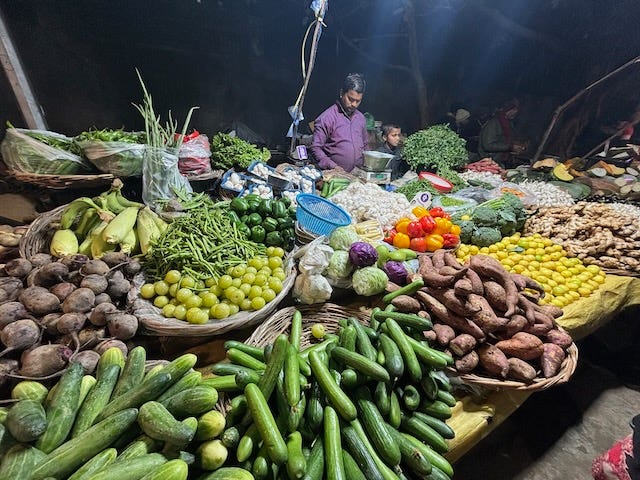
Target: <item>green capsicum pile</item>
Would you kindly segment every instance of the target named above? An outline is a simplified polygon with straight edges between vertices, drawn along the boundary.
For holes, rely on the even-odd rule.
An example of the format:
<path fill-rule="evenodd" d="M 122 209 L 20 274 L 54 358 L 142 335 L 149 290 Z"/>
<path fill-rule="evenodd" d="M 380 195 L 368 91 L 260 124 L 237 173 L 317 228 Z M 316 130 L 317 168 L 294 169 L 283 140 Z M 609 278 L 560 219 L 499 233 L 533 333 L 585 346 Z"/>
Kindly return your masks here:
<path fill-rule="evenodd" d="M 262 243 L 268 246 L 281 247 L 288 251 L 293 248 L 295 240 L 295 209 L 287 198 L 277 199 L 262 199 L 258 196 L 250 194 L 244 197 L 236 197 L 230 202 L 231 218 L 236 224 L 238 229 L 250 240 L 257 243 Z"/>

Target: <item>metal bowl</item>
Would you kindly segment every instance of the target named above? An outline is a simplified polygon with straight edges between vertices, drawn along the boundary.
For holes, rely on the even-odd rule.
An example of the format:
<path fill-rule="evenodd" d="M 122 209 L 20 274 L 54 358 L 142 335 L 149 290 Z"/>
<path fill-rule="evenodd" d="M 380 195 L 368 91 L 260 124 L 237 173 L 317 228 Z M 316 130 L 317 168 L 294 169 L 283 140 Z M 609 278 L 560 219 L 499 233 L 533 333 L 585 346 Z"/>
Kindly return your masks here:
<path fill-rule="evenodd" d="M 394 156 L 394 155 L 376 151 L 363 151 L 364 162 L 363 163 L 365 168 L 375 171 L 381 171 L 387 169 L 389 163 Z"/>

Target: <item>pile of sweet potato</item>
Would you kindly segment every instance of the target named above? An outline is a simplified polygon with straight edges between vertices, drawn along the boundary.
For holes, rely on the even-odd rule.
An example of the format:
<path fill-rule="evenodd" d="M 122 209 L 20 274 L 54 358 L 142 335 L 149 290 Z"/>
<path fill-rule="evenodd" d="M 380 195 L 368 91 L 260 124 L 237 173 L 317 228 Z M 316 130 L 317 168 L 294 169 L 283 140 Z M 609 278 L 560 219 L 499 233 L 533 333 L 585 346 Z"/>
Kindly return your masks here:
<path fill-rule="evenodd" d="M 557 326 L 555 319 L 562 314 L 562 309 L 549 305 L 542 305 L 537 302 L 545 292 L 539 284 L 525 276 L 509 273 L 497 260 L 485 255 L 476 255 L 463 265 L 449 252 L 438 250 L 432 256 L 420 255 L 418 275 L 422 277 L 425 285 L 412 296 L 400 295 L 393 299 L 392 304 L 400 311 L 417 313 L 431 317 L 434 324 L 433 330 L 425 332 L 426 337 L 446 349 L 455 357 L 455 369 L 460 373 L 488 374 L 498 378 L 508 378 L 529 383 L 542 376 L 548 378 L 557 375 L 566 356 L 566 350 L 572 343 L 572 338 Z"/>

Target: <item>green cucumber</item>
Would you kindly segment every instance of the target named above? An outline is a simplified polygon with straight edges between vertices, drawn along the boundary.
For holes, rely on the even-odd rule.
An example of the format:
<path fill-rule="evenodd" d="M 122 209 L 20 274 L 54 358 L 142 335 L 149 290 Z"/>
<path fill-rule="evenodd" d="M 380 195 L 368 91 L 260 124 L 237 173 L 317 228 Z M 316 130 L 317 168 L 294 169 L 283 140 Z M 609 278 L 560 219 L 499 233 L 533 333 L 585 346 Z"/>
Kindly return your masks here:
<path fill-rule="evenodd" d="M 397 312 L 384 310 L 386 311 L 378 311 L 372 314 L 379 322 L 383 323 L 386 318 L 392 318 L 400 325 L 405 328 L 411 328 L 421 333 L 426 330 L 430 330 L 432 327 L 432 323 L 429 319 L 416 314 Z"/>
<path fill-rule="evenodd" d="M 51 402 L 47 410 L 47 426 L 45 431 L 38 439 L 35 446 L 39 449 L 48 454 L 64 443 L 72 428 L 75 420 L 79 405 L 80 387 L 83 375 L 83 368 L 81 364 L 77 362 L 72 362 L 62 376 L 52 397 Z"/>
<path fill-rule="evenodd" d="M 241 437 L 236 450 L 236 455 L 238 462 L 242 463 L 250 458 L 253 452 L 254 448 L 256 448 L 260 442 L 261 437 L 257 427 L 255 423 L 250 425 L 242 437 Z"/>
<path fill-rule="evenodd" d="M 385 478 L 379 470 L 376 463 L 365 445 L 361 440 L 353 427 L 349 426 L 342 428 L 341 433 L 346 447 L 345 451 L 349 451 L 365 475 L 368 480 L 385 480 Z"/>
<path fill-rule="evenodd" d="M 398 445 L 394 443 L 392 438 L 386 426 L 386 423 L 372 400 L 367 388 L 360 388 L 357 392 L 358 401 L 357 401 L 360 414 L 360 419 L 367 435 L 378 454 L 388 465 L 395 466 L 400 463 L 401 453 Z"/>
<path fill-rule="evenodd" d="M 384 364 L 391 377 L 396 378 L 400 378 L 404 373 L 404 361 L 396 343 L 387 335 L 382 332 L 379 336 L 379 344 L 384 355 Z"/>
<path fill-rule="evenodd" d="M 385 304 L 389 304 L 394 299 L 400 295 L 412 295 L 424 286 L 424 280 L 421 278 L 419 278 L 403 286 L 398 289 L 383 296 L 382 300 Z"/>
<path fill-rule="evenodd" d="M 387 382 L 390 381 L 389 372 L 383 367 L 374 361 L 369 359 L 363 355 L 349 350 L 342 347 L 335 347 L 331 352 L 331 356 L 335 359 L 365 375 L 379 381 Z"/>
<path fill-rule="evenodd" d="M 421 398 L 420 394 L 416 388 L 412 385 L 406 385 L 403 391 L 402 399 L 405 406 L 407 410 L 412 411 L 416 410 L 419 407 Z"/>
<path fill-rule="evenodd" d="M 356 346 L 357 334 L 356 329 L 351 325 L 349 325 L 343 328 L 342 328 L 339 336 L 339 340 L 338 345 L 350 351 L 355 351 Z"/>
<path fill-rule="evenodd" d="M 393 438 L 400 448 L 403 466 L 406 465 L 411 471 L 415 473 L 421 478 L 430 474 L 432 470 L 432 466 L 426 457 L 405 438 L 402 434 L 392 427 L 388 426 L 389 431 Z"/>
<path fill-rule="evenodd" d="M 397 429 L 401 423 L 401 411 L 400 404 L 398 396 L 395 391 L 391 391 L 389 401 L 390 405 L 388 417 L 389 423 L 391 426 Z"/>
<path fill-rule="evenodd" d="M 235 348 L 231 348 L 226 351 L 226 355 L 228 359 L 232 362 L 237 365 L 246 367 L 255 370 L 265 370 L 266 364 L 252 356 L 242 351 Z"/>
<path fill-rule="evenodd" d="M 300 433 L 296 431 L 289 434 L 287 441 L 288 459 L 286 465 L 287 473 L 290 479 L 301 479 L 305 474 L 307 462 L 302 452 L 302 437 Z"/>
<path fill-rule="evenodd" d="M 183 375 L 177 382 L 172 385 L 154 400 L 164 404 L 164 402 L 174 395 L 184 390 L 200 385 L 202 378 L 201 372 L 194 370 Z"/>
<path fill-rule="evenodd" d="M 251 468 L 251 472 L 256 480 L 266 480 L 269 476 L 271 469 L 271 462 L 266 451 L 266 447 L 263 446 L 259 451 L 253 463 Z"/>
<path fill-rule="evenodd" d="M 324 444 L 321 436 L 318 436 L 314 441 L 307 463 L 306 471 L 303 480 L 322 480 L 324 472 L 325 461 L 324 460 Z"/>
<path fill-rule="evenodd" d="M 276 385 L 277 379 L 283 368 L 289 345 L 288 339 L 286 335 L 280 333 L 273 344 L 273 348 L 266 366 L 264 373 L 259 381 L 258 386 L 266 401 L 268 401 Z"/>
<path fill-rule="evenodd" d="M 138 480 L 147 474 L 151 470 L 167 462 L 167 459 L 162 455 L 158 453 L 151 453 L 121 461 L 117 461 L 108 465 L 90 477 L 90 480 Z"/>
<path fill-rule="evenodd" d="M 119 461 L 125 460 L 146 454 L 153 453 L 157 451 L 161 447 L 162 443 L 161 441 L 153 439 L 146 434 L 142 434 L 137 439 L 132 442 L 118 455 L 116 460 Z"/>
<path fill-rule="evenodd" d="M 203 477 L 199 478 L 199 480 L 255 480 L 253 476 L 250 472 L 243 468 L 237 467 L 223 467 Z"/>
<path fill-rule="evenodd" d="M 423 401 L 420 406 L 419 409 L 420 412 L 433 416 L 442 420 L 446 420 L 452 416 L 451 407 L 441 401 L 437 400 L 435 401 Z"/>
<path fill-rule="evenodd" d="M 342 454 L 346 478 L 356 480 L 367 480 L 367 478 L 362 471 L 353 457 L 349 453 L 347 450 L 343 450 Z"/>
<path fill-rule="evenodd" d="M 420 421 L 429 426 L 446 439 L 452 439 L 455 437 L 455 433 L 451 427 L 443 420 L 421 412 L 413 412 L 413 416 L 419 419 Z"/>
<path fill-rule="evenodd" d="M 377 353 L 376 349 L 372 346 L 371 340 L 367 332 L 367 329 L 356 317 L 349 317 L 349 325 L 353 326 L 356 331 L 356 346 L 360 353 L 372 361 L 375 361 Z M 375 333 L 371 328 L 370 330 Z"/>
<path fill-rule="evenodd" d="M 453 469 L 448 461 L 442 456 L 416 438 L 406 433 L 401 434 L 410 441 L 412 445 L 424 455 L 434 468 L 438 468 L 448 476 L 453 477 Z"/>
<path fill-rule="evenodd" d="M 446 441 L 438 432 L 415 416 L 405 416 L 402 417 L 402 421 L 400 429 L 404 432 L 410 434 L 429 446 L 439 453 L 444 453 L 448 451 L 449 447 Z"/>
<path fill-rule="evenodd" d="M 134 387 L 142 382 L 144 378 L 146 355 L 146 350 L 141 346 L 137 346 L 129 351 L 123 368 L 113 392 L 112 397 L 116 398 L 126 393 Z"/>
<path fill-rule="evenodd" d="M 282 465 L 287 461 L 288 455 L 286 444 L 280 432 L 277 427 L 275 419 L 269 408 L 265 397 L 259 387 L 253 384 L 249 384 L 245 389 L 245 394 L 249 411 L 264 443 L 267 445 L 267 452 L 272 461 L 278 465 Z M 288 340 L 285 335 L 285 339 L 288 345 Z"/>
<path fill-rule="evenodd" d="M 389 414 L 390 406 L 390 392 L 388 387 L 386 383 L 382 382 L 378 382 L 374 391 L 374 401 L 380 413 L 385 416 Z"/>
<path fill-rule="evenodd" d="M 421 387 L 423 392 L 427 399 L 432 400 L 432 401 L 437 399 L 438 389 L 438 385 L 436 381 L 430 373 L 429 375 L 424 375 L 420 382 Z"/>
<path fill-rule="evenodd" d="M 138 415 L 137 422 L 145 434 L 152 438 L 163 441 L 175 444 L 179 444 L 186 443 L 192 440 L 195 434 L 195 428 L 192 428 L 177 420 L 160 402 L 150 401 L 143 404 L 140 408 Z"/>
<path fill-rule="evenodd" d="M 232 392 L 241 390 L 237 384 L 235 378 L 235 374 L 231 375 L 227 375 L 215 377 L 205 378 L 201 380 L 200 384 L 203 385 L 215 388 L 218 392 Z"/>
<path fill-rule="evenodd" d="M 398 477 L 392 469 L 380 458 L 371 442 L 367 436 L 365 431 L 359 420 L 354 420 L 351 424 L 351 426 L 354 430 L 360 442 L 362 443 L 374 462 L 378 471 L 384 480 L 398 480 Z"/>
<path fill-rule="evenodd" d="M 409 338 L 404 332 L 398 323 L 393 318 L 386 318 L 385 323 L 388 329 L 390 338 L 395 342 L 399 349 L 403 359 L 406 371 L 408 372 L 410 378 L 414 383 L 418 383 L 422 377 L 422 369 L 418 360 L 416 353 L 409 342 Z"/>
<path fill-rule="evenodd" d="M 420 361 L 430 367 L 437 369 L 442 369 L 449 365 L 453 365 L 453 358 L 450 356 L 444 353 L 434 349 L 406 335 L 409 343 L 418 357 Z"/>
<path fill-rule="evenodd" d="M 182 391 L 177 393 L 162 403 L 172 415 L 178 418 L 183 418 L 202 414 L 213 409 L 218 401 L 218 393 L 216 389 L 208 386 L 199 385 Z"/>
<path fill-rule="evenodd" d="M 225 361 L 219 362 L 213 365 L 211 368 L 212 373 L 217 376 L 230 375 L 234 375 L 240 372 L 246 372 L 254 374 L 258 374 L 257 370 Z"/>
<path fill-rule="evenodd" d="M 350 421 L 354 420 L 357 416 L 357 411 L 355 406 L 349 397 L 337 384 L 326 365 L 322 361 L 318 352 L 312 352 L 309 357 L 312 370 L 317 382 L 320 386 L 330 404 L 334 407 L 343 419 Z"/>
<path fill-rule="evenodd" d="M 450 393 L 446 391 L 443 391 L 439 390 L 437 394 L 437 400 L 441 401 L 447 405 L 452 408 L 456 405 L 457 401 L 454 396 Z"/>
<path fill-rule="evenodd" d="M 307 404 L 305 411 L 305 417 L 310 429 L 314 432 L 318 434 L 323 421 L 323 407 L 321 398 L 322 394 L 320 387 L 315 381 L 311 387 Z"/>
<path fill-rule="evenodd" d="M 284 392 L 287 402 L 290 407 L 296 406 L 300 400 L 300 383 L 299 379 L 300 371 L 298 360 L 298 349 L 293 345 L 288 345 L 284 365 Z"/>
<path fill-rule="evenodd" d="M 9 411 L 4 425 L 13 437 L 20 442 L 30 442 L 35 440 L 44 433 L 47 427 L 47 422 L 45 410 L 40 402 L 36 400 L 25 399 L 20 401 L 13 405 Z"/>
<path fill-rule="evenodd" d="M 251 346 L 239 341 L 231 340 L 227 340 L 224 344 L 225 351 L 231 348 L 234 348 L 252 356 L 258 360 L 265 362 L 264 348 L 259 347 Z"/>
<path fill-rule="evenodd" d="M 73 438 L 85 431 L 94 424 L 95 420 L 108 403 L 118 379 L 120 368 L 118 364 L 111 364 L 102 369 L 93 388 L 91 389 L 79 410 L 77 417 L 72 430 L 71 437 Z"/>
<path fill-rule="evenodd" d="M 139 480 L 185 480 L 187 479 L 189 467 L 187 463 L 181 459 L 174 459 L 154 468 L 147 474 Z"/>
<path fill-rule="evenodd" d="M 295 348 L 296 352 L 300 352 L 300 342 L 302 331 L 302 314 L 299 310 L 295 310 L 291 322 L 289 340 L 291 345 Z"/>
<path fill-rule="evenodd" d="M 106 448 L 106 449 L 97 454 L 71 475 L 67 480 L 87 480 L 95 473 L 116 460 L 117 456 L 117 450 L 114 448 Z"/>
<path fill-rule="evenodd" d="M 78 436 L 64 443 L 49 454 L 34 469 L 30 480 L 43 480 L 48 477 L 64 478 L 101 451 L 108 447 L 134 424 L 138 413 L 137 409 L 131 408 L 119 412 L 94 425 Z"/>
<path fill-rule="evenodd" d="M 346 474 L 344 468 L 344 463 L 342 455 L 342 448 L 340 434 L 340 427 L 338 414 L 334 408 L 330 406 L 326 406 L 324 410 L 324 430 L 323 439 L 325 454 L 326 472 L 327 480 L 346 480 Z"/>

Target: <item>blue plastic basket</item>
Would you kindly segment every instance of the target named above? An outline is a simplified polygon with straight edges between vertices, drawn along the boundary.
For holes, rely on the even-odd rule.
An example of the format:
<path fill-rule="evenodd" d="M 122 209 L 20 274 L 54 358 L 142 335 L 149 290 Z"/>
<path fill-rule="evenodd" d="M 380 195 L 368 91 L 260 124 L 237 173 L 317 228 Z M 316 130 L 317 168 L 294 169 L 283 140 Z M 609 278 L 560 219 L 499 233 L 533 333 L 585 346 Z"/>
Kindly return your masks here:
<path fill-rule="evenodd" d="M 297 204 L 296 217 L 299 224 L 305 229 L 317 235 L 329 235 L 334 230 L 339 227 L 351 224 L 351 217 L 345 210 L 331 202 L 319 196 L 310 194 L 301 193 L 296 198 Z"/>

